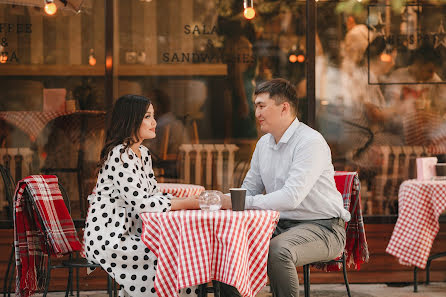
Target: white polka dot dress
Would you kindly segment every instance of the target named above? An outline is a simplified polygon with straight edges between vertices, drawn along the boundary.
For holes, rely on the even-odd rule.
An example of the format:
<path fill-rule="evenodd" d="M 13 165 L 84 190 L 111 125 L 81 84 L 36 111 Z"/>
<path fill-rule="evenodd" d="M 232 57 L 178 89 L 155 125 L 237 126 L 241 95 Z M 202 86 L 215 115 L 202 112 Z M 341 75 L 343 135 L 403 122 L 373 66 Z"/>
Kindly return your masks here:
<path fill-rule="evenodd" d="M 90 206 L 88 211 L 84 235 L 85 252 L 87 260 L 101 265 L 121 287 L 119 296 L 128 296 L 140 297 L 157 296 L 154 287 L 157 261 L 156 257 L 145 245 L 141 240 L 142 224 L 139 214 L 143 212 L 165 212 L 170 210 L 171 205 L 170 201 L 171 196 L 159 192 L 152 168 L 152 163 L 150 153 L 146 147 L 140 145 L 141 159 L 129 148 L 125 150 L 123 145 L 117 145 L 109 154 L 108 158 L 99 172 L 96 188 L 93 194 L 88 197 Z M 179 296 L 197 296 L 197 287 L 182 289 Z"/>

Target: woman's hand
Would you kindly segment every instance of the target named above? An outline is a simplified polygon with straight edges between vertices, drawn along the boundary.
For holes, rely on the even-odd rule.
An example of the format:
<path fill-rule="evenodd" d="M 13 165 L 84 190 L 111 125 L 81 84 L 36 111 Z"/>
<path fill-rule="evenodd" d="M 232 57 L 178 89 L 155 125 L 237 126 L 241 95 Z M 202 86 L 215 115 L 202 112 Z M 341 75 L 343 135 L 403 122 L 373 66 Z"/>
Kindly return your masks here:
<path fill-rule="evenodd" d="M 199 209 L 199 205 L 198 201 L 197 196 L 189 196 L 191 197 L 183 198 L 173 198 L 171 201 L 171 211 L 186 209 Z"/>

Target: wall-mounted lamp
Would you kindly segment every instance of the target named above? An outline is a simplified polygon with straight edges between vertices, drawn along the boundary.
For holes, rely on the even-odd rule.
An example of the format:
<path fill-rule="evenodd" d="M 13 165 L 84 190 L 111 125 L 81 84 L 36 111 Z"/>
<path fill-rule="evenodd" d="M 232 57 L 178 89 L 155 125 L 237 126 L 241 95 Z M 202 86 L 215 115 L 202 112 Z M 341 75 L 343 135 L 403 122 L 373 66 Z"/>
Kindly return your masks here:
<path fill-rule="evenodd" d="M 45 3 L 44 10 L 47 15 L 54 15 L 57 11 L 57 7 L 53 0 L 44 0 Z"/>
<path fill-rule="evenodd" d="M 254 18 L 256 13 L 254 9 L 253 2 L 253 0 L 244 0 L 244 11 L 243 13 L 245 18 L 249 20 L 253 19 Z"/>

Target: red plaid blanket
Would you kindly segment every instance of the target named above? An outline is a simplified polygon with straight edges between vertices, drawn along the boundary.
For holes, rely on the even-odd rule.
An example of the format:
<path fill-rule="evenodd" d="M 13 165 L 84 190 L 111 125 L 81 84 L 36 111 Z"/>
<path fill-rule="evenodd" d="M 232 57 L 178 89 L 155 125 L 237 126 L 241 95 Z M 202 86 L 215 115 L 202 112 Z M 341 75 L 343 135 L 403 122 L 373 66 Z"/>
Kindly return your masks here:
<path fill-rule="evenodd" d="M 58 180 L 56 176 L 50 175 L 36 175 L 27 177 L 19 182 L 16 189 L 14 199 L 15 203 L 14 222 L 15 249 L 17 269 L 16 282 L 16 297 L 27 297 L 33 294 L 36 290 L 40 290 L 44 287 L 47 268 L 47 258 L 48 254 L 59 256 L 81 249 L 81 245 L 77 237 L 76 231 L 73 222 L 64 202 L 63 198 L 58 186 Z M 49 242 L 50 251 L 46 250 L 45 242 Z M 30 196 L 26 190 L 29 190 Z"/>
<path fill-rule="evenodd" d="M 352 215 L 348 228 L 346 231 L 346 244 L 345 249 L 347 266 L 349 267 L 353 264 L 355 269 L 359 270 L 362 263 L 368 262 L 369 256 L 368 246 L 367 244 L 361 208 L 360 184 L 357 172 L 349 172 L 337 171 L 334 176 L 337 189 L 342 195 L 345 209 L 349 210 Z M 342 263 L 337 262 L 322 263 L 318 263 L 314 266 L 329 271 L 338 271 L 342 269 Z M 356 209 L 352 214 L 352 210 L 356 200 L 357 201 Z M 342 259 L 340 257 L 334 260 Z"/>

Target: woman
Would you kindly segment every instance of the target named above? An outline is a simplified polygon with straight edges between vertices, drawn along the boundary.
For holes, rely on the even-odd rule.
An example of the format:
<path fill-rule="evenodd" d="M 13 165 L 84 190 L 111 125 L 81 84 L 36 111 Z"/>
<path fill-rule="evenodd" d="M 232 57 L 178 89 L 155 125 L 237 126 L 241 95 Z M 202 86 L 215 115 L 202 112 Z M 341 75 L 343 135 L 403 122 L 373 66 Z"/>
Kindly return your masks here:
<path fill-rule="evenodd" d="M 156 257 L 144 244 L 141 240 L 142 223 L 139 214 L 143 212 L 163 212 L 182 209 L 199 209 L 198 201 L 194 198 L 176 199 L 169 195 L 160 193 L 153 173 L 151 156 L 147 148 L 141 145 L 142 140 L 154 138 L 156 125 L 153 106 L 147 97 L 132 95 L 126 95 L 119 98 L 115 103 L 110 124 L 107 131 L 106 141 L 101 153 L 99 165 L 99 173 L 95 189 L 88 199 L 90 204 L 86 222 L 84 241 L 85 251 L 87 260 L 99 264 L 121 285 L 120 296 L 156 296 L 154 285 L 157 261 Z M 196 288 L 181 289 L 181 295 L 187 296 L 196 295 Z"/>

